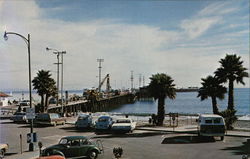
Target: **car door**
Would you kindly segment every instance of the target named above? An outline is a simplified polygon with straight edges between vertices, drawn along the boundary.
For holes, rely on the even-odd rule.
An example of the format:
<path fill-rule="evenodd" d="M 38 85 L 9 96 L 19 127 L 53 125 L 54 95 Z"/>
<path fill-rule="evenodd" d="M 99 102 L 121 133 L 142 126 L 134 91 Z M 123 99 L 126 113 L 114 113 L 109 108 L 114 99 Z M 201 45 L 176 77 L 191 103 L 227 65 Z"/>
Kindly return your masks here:
<path fill-rule="evenodd" d="M 87 152 L 89 147 L 90 147 L 89 143 L 87 139 L 82 139 L 80 140 L 80 144 L 79 155 L 82 156 L 87 156 Z"/>
<path fill-rule="evenodd" d="M 81 155 L 79 155 L 80 145 L 80 140 L 78 139 L 74 140 L 70 140 L 72 141 L 70 142 L 68 147 L 66 148 L 65 153 L 65 157 L 68 157 L 66 158 L 71 157 L 77 157 Z"/>

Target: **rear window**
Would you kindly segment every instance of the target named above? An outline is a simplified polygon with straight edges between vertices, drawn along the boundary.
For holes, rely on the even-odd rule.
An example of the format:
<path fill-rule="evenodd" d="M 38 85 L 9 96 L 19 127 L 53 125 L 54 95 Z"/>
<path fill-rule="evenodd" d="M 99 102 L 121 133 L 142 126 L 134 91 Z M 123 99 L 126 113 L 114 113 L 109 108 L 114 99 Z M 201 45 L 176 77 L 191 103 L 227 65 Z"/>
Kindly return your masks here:
<path fill-rule="evenodd" d="M 99 117 L 98 122 L 104 122 L 108 121 L 108 118 L 100 118 Z"/>
<path fill-rule="evenodd" d="M 220 118 L 216 118 L 215 120 L 214 118 L 214 123 L 221 123 L 221 119 Z"/>
<path fill-rule="evenodd" d="M 15 113 L 15 115 L 25 115 L 25 113 L 20 112 L 16 112 L 18 113 Z"/>
<path fill-rule="evenodd" d="M 79 115 L 78 120 L 87 120 L 88 118 L 88 116 L 80 116 Z"/>
<path fill-rule="evenodd" d="M 131 121 L 129 120 L 117 120 L 116 123 L 131 123 Z"/>
<path fill-rule="evenodd" d="M 209 119 L 205 120 L 205 123 L 208 124 L 212 123 L 212 120 L 211 119 L 207 120 Z"/>
<path fill-rule="evenodd" d="M 49 115 L 47 114 L 40 114 L 36 117 L 39 119 L 49 119 Z"/>
<path fill-rule="evenodd" d="M 53 119 L 59 118 L 59 115 L 57 114 L 50 114 L 50 118 Z"/>

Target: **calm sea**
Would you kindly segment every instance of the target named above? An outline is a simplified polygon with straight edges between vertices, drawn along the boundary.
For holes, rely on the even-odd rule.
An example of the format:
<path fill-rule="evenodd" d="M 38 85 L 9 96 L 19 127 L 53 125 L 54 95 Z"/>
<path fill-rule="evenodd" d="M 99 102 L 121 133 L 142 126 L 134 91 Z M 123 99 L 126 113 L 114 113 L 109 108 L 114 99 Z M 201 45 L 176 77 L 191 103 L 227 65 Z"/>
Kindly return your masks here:
<path fill-rule="evenodd" d="M 166 113 L 173 112 L 187 114 L 208 113 L 212 113 L 211 99 L 210 98 L 201 102 L 199 98 L 197 98 L 197 92 L 179 92 L 174 100 L 166 99 L 165 102 L 165 109 Z M 133 104 L 125 104 L 120 106 L 119 108 L 112 110 L 112 112 L 123 113 L 146 113 L 148 114 L 157 113 L 157 101 L 138 101 Z M 250 89 L 248 88 L 236 88 L 234 92 L 235 96 L 235 107 L 237 111 L 237 115 L 245 115 L 250 114 Z M 23 96 L 24 99 L 29 99 L 29 95 L 28 92 L 16 91 L 17 92 L 12 92 L 12 96 L 10 99 L 11 101 L 15 99 L 17 100 L 21 100 Z M 227 105 L 227 94 L 224 100 L 217 100 L 220 111 L 226 109 Z M 71 90 L 70 92 L 69 90 L 69 95 L 75 94 L 80 95 L 81 95 L 83 91 L 81 90 Z M 34 92 L 33 93 L 33 97 L 36 101 L 40 101 L 40 97 Z"/>

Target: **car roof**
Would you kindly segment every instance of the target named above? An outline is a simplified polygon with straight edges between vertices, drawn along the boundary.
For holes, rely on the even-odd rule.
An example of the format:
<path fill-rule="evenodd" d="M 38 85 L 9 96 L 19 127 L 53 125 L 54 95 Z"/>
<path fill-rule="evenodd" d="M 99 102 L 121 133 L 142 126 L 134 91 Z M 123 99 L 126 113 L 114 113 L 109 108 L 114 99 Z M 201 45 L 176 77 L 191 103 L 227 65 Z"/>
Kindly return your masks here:
<path fill-rule="evenodd" d="M 107 115 L 102 115 L 104 116 L 100 116 L 99 119 L 102 118 L 111 118 L 111 117 Z"/>
<path fill-rule="evenodd" d="M 131 118 L 118 118 L 115 120 L 131 120 Z"/>
<path fill-rule="evenodd" d="M 221 118 L 221 116 L 220 115 L 212 114 L 202 114 L 199 116 L 204 117 L 217 117 Z"/>
<path fill-rule="evenodd" d="M 87 117 L 91 115 L 87 114 L 82 114 L 84 113 L 78 115 L 82 117 Z"/>
<path fill-rule="evenodd" d="M 87 139 L 87 137 L 83 136 L 69 136 L 61 138 L 63 139 L 72 140 L 83 139 Z"/>

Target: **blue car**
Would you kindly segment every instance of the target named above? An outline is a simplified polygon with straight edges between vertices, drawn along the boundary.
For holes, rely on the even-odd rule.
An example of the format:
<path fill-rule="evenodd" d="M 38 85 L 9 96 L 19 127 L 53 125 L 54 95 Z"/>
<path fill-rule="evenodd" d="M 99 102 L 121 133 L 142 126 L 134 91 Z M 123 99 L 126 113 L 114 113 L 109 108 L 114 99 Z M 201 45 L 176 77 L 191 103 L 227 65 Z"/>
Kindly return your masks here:
<path fill-rule="evenodd" d="M 95 124 L 95 128 L 97 131 L 100 130 L 110 130 L 112 126 L 112 125 L 114 122 L 112 118 L 113 117 L 111 117 L 107 115 L 103 116 L 100 116 L 96 122 Z"/>
<path fill-rule="evenodd" d="M 89 128 L 93 126 L 92 117 L 91 115 L 87 114 L 80 114 L 78 117 L 77 121 L 75 123 L 75 127 L 78 129 L 85 128 Z"/>

